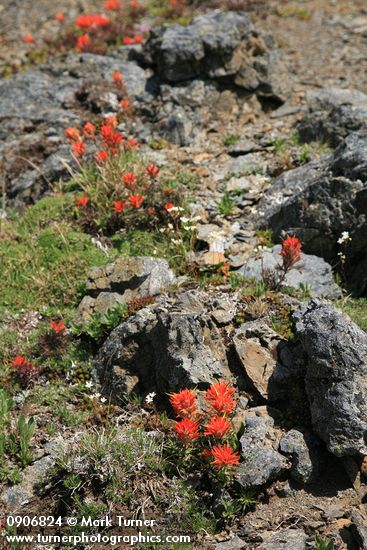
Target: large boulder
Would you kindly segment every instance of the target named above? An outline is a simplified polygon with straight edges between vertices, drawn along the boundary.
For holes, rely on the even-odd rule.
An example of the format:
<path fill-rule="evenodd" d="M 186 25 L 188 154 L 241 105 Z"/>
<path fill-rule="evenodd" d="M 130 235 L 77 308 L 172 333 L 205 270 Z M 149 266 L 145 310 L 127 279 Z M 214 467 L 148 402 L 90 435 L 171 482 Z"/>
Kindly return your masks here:
<path fill-rule="evenodd" d="M 304 117 L 295 125 L 302 142 L 320 141 L 329 143 L 333 147 L 339 145 L 343 139 L 353 132 L 367 128 L 367 95 L 357 90 L 350 89 L 328 88 L 318 90 L 312 90 L 307 92 L 306 97 L 307 111 Z"/>
<path fill-rule="evenodd" d="M 287 273 L 282 284 L 286 286 L 300 290 L 302 287 L 308 290 L 313 297 L 321 297 L 326 296 L 334 298 L 341 296 L 341 289 L 335 284 L 331 266 L 321 258 L 316 256 L 302 253 L 301 260 L 294 265 Z M 245 265 L 237 271 L 247 277 L 253 277 L 260 281 L 263 279 L 263 271 L 278 274 L 282 263 L 280 253 L 281 249 L 281 245 L 277 245 L 272 248 L 266 249 L 262 251 L 247 261 Z"/>
<path fill-rule="evenodd" d="M 113 331 L 101 348 L 96 361 L 97 370 L 105 393 L 117 401 L 124 398 L 125 394 L 133 391 L 143 392 L 157 391 L 163 394 L 190 387 L 206 388 L 216 380 L 224 378 L 230 380 L 231 376 L 227 362 L 226 351 L 220 332 L 204 305 L 209 296 L 192 291 L 183 293 L 173 305 L 163 299 L 154 304 L 140 310 L 136 315 L 129 318 Z"/>
<path fill-rule="evenodd" d="M 275 50 L 269 51 L 264 40 L 252 25 L 246 13 L 233 11 L 210 11 L 195 18 L 188 26 L 174 25 L 154 29 L 144 48 L 145 56 L 162 80 L 172 83 L 184 82 L 198 78 L 229 82 L 250 92 L 284 101 L 290 91 L 289 78 L 284 78 L 285 71 L 280 52 Z"/>
<path fill-rule="evenodd" d="M 96 313 L 102 316 L 119 304 L 126 304 L 137 298 L 152 297 L 167 289 L 175 282 L 176 278 L 167 261 L 162 259 L 145 256 L 141 257 L 134 257 L 122 256 L 112 263 L 99 267 L 91 268 L 88 274 L 88 280 L 86 284 L 86 294 L 79 306 L 76 315 L 76 323 L 81 325 L 85 323 Z"/>
<path fill-rule="evenodd" d="M 260 216 L 259 227 L 270 227 L 273 231 L 275 238 L 279 238 L 286 233 L 296 234 L 303 242 L 305 252 L 323 257 L 327 262 L 336 263 L 339 259 L 339 254 L 343 251 L 338 241 L 343 232 L 348 232 L 351 239 L 345 252 L 346 258 L 345 271 L 347 275 L 347 281 L 354 290 L 362 293 L 367 291 L 367 259 L 366 255 L 367 245 L 367 130 L 348 135 L 331 156 L 287 172 L 278 178 L 265 194 L 258 207 Z"/>
<path fill-rule="evenodd" d="M 345 316 L 330 305 L 317 300 L 311 300 L 308 304 L 303 304 L 299 310 L 293 314 L 296 334 L 302 346 L 306 365 L 306 391 L 309 403 L 313 428 L 318 435 L 326 444 L 329 450 L 338 457 L 358 455 L 367 455 L 367 334 Z"/>
<path fill-rule="evenodd" d="M 280 431 L 275 428 L 273 417 L 269 415 L 264 407 L 257 407 L 249 411 L 246 417 L 246 422 L 245 431 L 240 441 L 242 461 L 236 474 L 236 479 L 244 489 L 257 488 L 277 479 L 289 468 L 289 464 L 286 458 L 277 451 L 279 445 Z"/>

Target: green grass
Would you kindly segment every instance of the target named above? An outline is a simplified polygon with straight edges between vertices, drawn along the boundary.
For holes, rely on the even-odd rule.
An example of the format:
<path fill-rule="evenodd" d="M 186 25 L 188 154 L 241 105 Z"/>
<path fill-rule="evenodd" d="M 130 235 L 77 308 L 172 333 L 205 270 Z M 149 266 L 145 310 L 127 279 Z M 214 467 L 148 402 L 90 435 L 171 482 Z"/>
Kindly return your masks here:
<path fill-rule="evenodd" d="M 106 255 L 93 244 L 91 238 L 74 227 L 71 220 L 66 219 L 72 202 L 69 196 L 57 196 L 44 199 L 26 211 L 23 217 L 18 220 L 15 216 L 5 223 L 0 234 L 0 263 L 2 267 L 0 275 L 0 312 L 16 313 L 23 309 L 31 309 L 44 312 L 60 313 L 77 304 L 79 288 L 85 283 L 87 270 L 91 267 L 106 263 Z"/>
<path fill-rule="evenodd" d="M 367 298 L 355 298 L 349 297 L 342 300 L 335 305 L 351 318 L 351 319 L 365 331 L 367 331 Z"/>

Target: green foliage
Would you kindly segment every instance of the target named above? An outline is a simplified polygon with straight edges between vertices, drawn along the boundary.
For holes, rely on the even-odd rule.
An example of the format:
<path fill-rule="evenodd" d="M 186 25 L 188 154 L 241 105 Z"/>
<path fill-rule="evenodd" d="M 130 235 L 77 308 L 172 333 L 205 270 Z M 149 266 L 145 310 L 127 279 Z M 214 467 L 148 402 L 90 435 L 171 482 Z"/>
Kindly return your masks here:
<path fill-rule="evenodd" d="M 329 540 L 324 540 L 322 539 L 318 536 L 316 536 L 315 544 L 313 548 L 315 549 L 313 550 L 333 550 L 334 548 L 334 544 L 332 540 L 328 539 Z"/>
<path fill-rule="evenodd" d="M 30 443 L 35 431 L 36 425 L 33 417 L 27 419 L 23 416 L 19 416 L 15 430 L 10 431 L 10 420 L 9 415 L 11 411 L 12 402 L 3 390 L 0 390 L 0 479 L 8 478 L 13 483 L 21 481 L 20 471 L 16 468 L 12 468 L 7 461 L 8 458 L 17 462 L 22 469 L 32 462 L 33 458 Z"/>
<path fill-rule="evenodd" d="M 59 313 L 75 305 L 78 300 L 78 289 L 85 280 L 87 271 L 90 267 L 100 265 L 106 262 L 106 255 L 93 244 L 90 237 L 73 228 L 70 221 L 67 221 L 69 200 L 59 196 L 46 198 L 26 210 L 24 217 L 11 219 L 3 225 L 0 243 L 0 262 L 1 266 L 0 283 L 2 290 L 0 297 L 0 312 L 5 310 L 15 312 L 23 308 Z"/>
<path fill-rule="evenodd" d="M 35 421 L 33 417 L 27 420 L 24 416 L 20 416 L 17 426 L 18 444 L 19 449 L 17 455 L 21 466 L 24 467 L 31 463 L 33 459 L 33 456 L 30 449 L 30 442 L 32 438 L 35 431 L 36 426 Z"/>
<path fill-rule="evenodd" d="M 227 498 L 222 500 L 220 504 L 223 508 L 222 517 L 226 519 L 229 519 L 245 511 L 256 503 L 256 494 L 254 491 L 241 488 L 238 494 L 234 498 L 230 499 Z"/>
<path fill-rule="evenodd" d="M 367 298 L 354 298 L 349 296 L 341 300 L 334 305 L 339 308 L 345 313 L 358 325 L 365 331 L 367 332 Z"/>
<path fill-rule="evenodd" d="M 229 146 L 234 145 L 237 143 L 240 138 L 240 136 L 236 134 L 229 134 L 223 138 L 223 143 L 225 146 Z"/>
<path fill-rule="evenodd" d="M 225 217 L 230 215 L 232 214 L 235 207 L 235 204 L 230 195 L 228 192 L 225 192 L 221 200 L 217 205 L 218 211 L 221 215 Z"/>
<path fill-rule="evenodd" d="M 259 230 L 259 229 L 255 231 L 255 235 L 258 237 L 261 246 L 265 246 L 269 248 L 271 248 L 274 246 L 273 233 L 271 229 Z"/>
<path fill-rule="evenodd" d="M 107 311 L 106 315 L 95 314 L 86 325 L 87 326 L 80 328 L 73 325 L 73 329 L 76 334 L 85 333 L 91 338 L 97 342 L 103 339 L 127 317 L 128 313 L 128 308 L 127 304 L 118 304 Z"/>

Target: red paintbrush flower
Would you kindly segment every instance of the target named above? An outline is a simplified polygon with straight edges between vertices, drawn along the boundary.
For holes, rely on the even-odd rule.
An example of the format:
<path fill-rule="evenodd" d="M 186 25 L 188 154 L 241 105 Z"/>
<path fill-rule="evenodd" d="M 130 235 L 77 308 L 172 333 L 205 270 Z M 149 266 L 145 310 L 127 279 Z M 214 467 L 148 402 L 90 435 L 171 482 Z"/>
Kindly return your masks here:
<path fill-rule="evenodd" d="M 296 263 L 301 259 L 301 254 L 302 244 L 300 240 L 296 237 L 289 237 L 282 241 L 282 249 L 280 253 L 283 259 L 283 269 L 286 271 L 292 267 Z"/>
<path fill-rule="evenodd" d="M 95 154 L 95 158 L 97 162 L 98 163 L 102 164 L 103 163 L 107 160 L 108 156 L 107 152 L 103 150 L 101 150 Z"/>
<path fill-rule="evenodd" d="M 66 331 L 67 330 L 65 324 L 61 321 L 50 321 L 50 330 L 56 334 L 64 334 Z"/>
<path fill-rule="evenodd" d="M 231 428 L 231 425 L 227 418 L 220 416 L 215 416 L 217 417 L 212 417 L 208 423 L 205 427 L 206 428 L 204 434 L 210 436 L 221 438 L 229 432 Z"/>
<path fill-rule="evenodd" d="M 192 390 L 188 389 L 184 389 L 179 392 L 171 394 L 169 400 L 172 407 L 176 415 L 182 418 L 191 418 L 197 416 L 197 397 L 196 393 Z"/>
<path fill-rule="evenodd" d="M 149 176 L 153 177 L 153 178 L 158 176 L 160 171 L 159 167 L 153 163 L 148 166 L 146 171 Z"/>
<path fill-rule="evenodd" d="M 118 201 L 113 203 L 115 213 L 122 213 L 125 209 L 129 207 L 128 203 L 127 203 L 123 201 Z"/>
<path fill-rule="evenodd" d="M 129 110 L 130 106 L 130 100 L 127 98 L 122 100 L 121 99 L 120 104 L 121 108 L 126 111 Z"/>
<path fill-rule="evenodd" d="M 132 138 L 128 138 L 127 143 L 130 148 L 137 148 L 139 147 L 139 143 L 136 139 Z"/>
<path fill-rule="evenodd" d="M 108 10 L 119 10 L 121 7 L 120 0 L 107 0 L 104 5 L 104 8 Z"/>
<path fill-rule="evenodd" d="M 101 27 L 109 25 L 110 22 L 108 18 L 99 14 L 83 14 L 76 18 L 75 23 L 79 28 L 85 29 L 89 29 Z"/>
<path fill-rule="evenodd" d="M 215 468 L 220 469 L 226 467 L 230 467 L 239 464 L 240 458 L 239 453 L 235 452 L 233 448 L 228 445 L 219 444 L 212 448 L 212 454 L 214 458 L 212 463 Z"/>
<path fill-rule="evenodd" d="M 86 208 L 89 202 L 89 198 L 85 195 L 75 200 L 76 207 L 77 206 L 82 208 Z"/>
<path fill-rule="evenodd" d="M 129 197 L 129 201 L 131 205 L 137 209 L 139 209 L 144 199 L 144 197 L 140 195 L 133 195 Z"/>
<path fill-rule="evenodd" d="M 88 122 L 84 125 L 83 130 L 83 135 L 84 135 L 86 139 L 93 139 L 95 136 L 96 131 L 96 127 L 90 122 Z"/>
<path fill-rule="evenodd" d="M 67 127 L 65 131 L 65 135 L 68 140 L 73 142 L 77 142 L 81 141 L 81 137 L 80 133 L 78 129 L 74 127 Z"/>
<path fill-rule="evenodd" d="M 144 42 L 144 37 L 141 35 L 135 35 L 132 40 L 134 44 L 140 44 Z"/>
<path fill-rule="evenodd" d="M 130 172 L 127 173 L 126 173 L 122 176 L 122 180 L 126 188 L 130 189 L 128 190 L 133 190 L 136 188 L 137 180 L 136 175 Z"/>
<path fill-rule="evenodd" d="M 212 385 L 206 392 L 204 398 L 207 402 L 210 408 L 211 408 L 219 415 L 232 413 L 235 405 L 235 399 L 232 397 L 235 391 L 233 387 L 228 384 L 227 382 L 223 381 Z"/>
<path fill-rule="evenodd" d="M 17 378 L 20 384 L 24 387 L 28 385 L 37 375 L 37 368 L 33 364 L 23 357 L 19 355 L 17 355 L 12 362 L 12 366 L 15 372 Z"/>
<path fill-rule="evenodd" d="M 92 41 L 88 34 L 85 34 L 78 37 L 76 47 L 79 51 L 84 51 L 92 45 Z"/>
<path fill-rule="evenodd" d="M 74 143 L 72 147 L 74 156 L 78 158 L 84 156 L 86 152 L 86 148 L 84 143 L 81 141 Z"/>
<path fill-rule="evenodd" d="M 179 439 L 185 443 L 191 441 L 198 439 L 200 435 L 198 429 L 199 427 L 197 422 L 191 419 L 186 418 L 174 424 L 174 428 L 176 432 Z"/>
<path fill-rule="evenodd" d="M 60 23 L 62 23 L 64 21 L 65 17 L 64 13 L 60 12 L 55 15 L 55 20 Z"/>
<path fill-rule="evenodd" d="M 164 209 L 168 212 L 171 212 L 169 211 L 173 209 L 171 208 L 174 208 L 174 205 L 172 203 L 168 203 L 164 205 Z"/>
<path fill-rule="evenodd" d="M 118 126 L 118 124 L 117 117 L 114 115 L 108 115 L 104 120 L 104 124 L 110 126 L 114 129 Z"/>
<path fill-rule="evenodd" d="M 112 74 L 112 79 L 115 83 L 120 84 L 124 83 L 123 82 L 123 78 L 121 72 L 117 71 L 114 71 Z"/>
<path fill-rule="evenodd" d="M 129 37 L 125 37 L 123 40 L 123 45 L 132 45 L 134 43 L 133 39 Z"/>
<path fill-rule="evenodd" d="M 32 34 L 28 34 L 23 37 L 23 42 L 31 44 L 32 43 L 34 43 L 34 38 Z"/>

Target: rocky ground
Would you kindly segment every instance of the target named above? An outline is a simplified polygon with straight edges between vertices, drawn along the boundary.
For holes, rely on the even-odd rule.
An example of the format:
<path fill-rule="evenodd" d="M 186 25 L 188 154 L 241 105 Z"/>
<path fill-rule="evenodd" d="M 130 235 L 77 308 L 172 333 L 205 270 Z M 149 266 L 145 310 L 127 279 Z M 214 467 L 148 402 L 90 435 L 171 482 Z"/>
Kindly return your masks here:
<path fill-rule="evenodd" d="M 2 24 L 0 48 L 0 155 L 2 198 L 0 237 L 1 279 L 0 314 L 0 510 L 4 520 L 9 514 L 91 517 L 97 521 L 90 533 L 117 536 L 121 530 L 96 524 L 102 516 L 156 519 L 158 533 L 191 535 L 190 544 L 166 543 L 167 548 L 359 550 L 367 547 L 366 477 L 367 473 L 367 122 L 367 10 L 363 0 L 213 3 L 147 2 L 142 6 L 127 6 L 106 31 L 89 31 L 96 42 L 88 51 L 77 51 L 74 19 L 80 14 L 104 10 L 99 2 L 32 3 L 21 0 L 0 5 Z M 167 396 L 190 387 L 201 394 L 221 379 L 235 387 L 236 402 L 231 443 L 240 455 L 240 464 L 224 476 L 178 442 L 172 428 L 174 415 Z M 89 151 L 75 156 L 64 132 L 91 122 L 97 127 L 109 116 L 118 116 L 112 126 L 124 135 L 124 146 L 104 164 L 93 159 L 100 146 L 97 138 L 85 139 Z M 286 270 L 281 252 L 289 235 L 302 241 L 302 255 Z M 143 199 L 142 205 L 124 205 L 121 175 L 137 174 L 128 190 Z M 42 533 L 78 535 L 80 530 L 62 525 Z M 143 36 L 144 43 L 123 45 L 115 30 L 129 37 Z M 40 532 L 32 528 L 4 527 L 7 534 Z M 105 548 L 105 544 L 80 542 L 78 548 Z M 66 13 L 63 23 L 55 21 L 55 13 Z M 138 548 L 156 548 L 156 543 L 138 544 Z M 33 34 L 33 44 L 22 41 L 26 34 Z M 33 542 L 24 548 L 46 548 Z M 68 548 L 55 543 L 47 548 Z"/>

